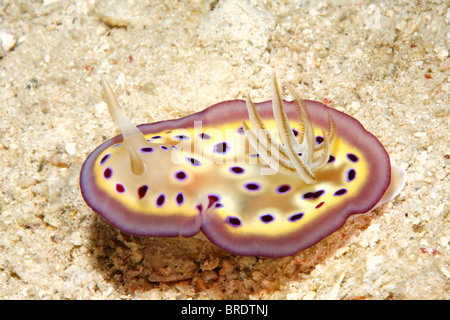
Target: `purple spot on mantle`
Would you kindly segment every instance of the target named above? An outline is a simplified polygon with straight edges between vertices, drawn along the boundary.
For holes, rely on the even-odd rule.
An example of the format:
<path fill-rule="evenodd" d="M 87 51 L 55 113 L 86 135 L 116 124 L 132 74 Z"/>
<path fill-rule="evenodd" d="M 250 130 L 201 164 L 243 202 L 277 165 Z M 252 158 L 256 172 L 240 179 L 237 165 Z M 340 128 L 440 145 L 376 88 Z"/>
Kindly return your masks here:
<path fill-rule="evenodd" d="M 110 154 L 106 154 L 101 160 L 99 164 L 102 165 L 103 165 L 106 160 L 112 155 Z"/>
<path fill-rule="evenodd" d="M 208 208 L 209 208 L 215 203 L 219 201 L 220 197 L 216 195 L 212 194 L 210 194 L 209 196 L 208 194 L 209 205 L 208 203 Z"/>
<path fill-rule="evenodd" d="M 157 207 L 161 207 L 164 204 L 165 200 L 165 196 L 164 194 L 160 194 L 157 199 L 156 201 L 156 205 Z"/>
<path fill-rule="evenodd" d="M 356 177 L 356 171 L 354 169 L 350 169 L 347 173 L 347 181 L 349 182 L 353 181 Z"/>
<path fill-rule="evenodd" d="M 146 194 L 148 190 L 148 186 L 146 185 L 141 186 L 138 190 L 138 193 L 139 199 L 142 199 Z"/>
<path fill-rule="evenodd" d="M 187 176 L 186 172 L 182 171 L 178 171 L 175 173 L 175 177 L 177 180 L 184 181 L 187 177 Z"/>
<path fill-rule="evenodd" d="M 104 176 L 104 178 L 109 179 L 112 175 L 112 169 L 108 167 L 108 168 L 105 169 L 103 174 Z"/>
<path fill-rule="evenodd" d="M 334 162 L 336 158 L 334 157 L 336 156 L 331 155 L 330 154 L 329 159 L 327 163 L 330 163 Z"/>
<path fill-rule="evenodd" d="M 359 159 L 356 155 L 352 153 L 348 153 L 347 156 L 347 158 L 351 161 L 355 163 L 359 161 Z"/>
<path fill-rule="evenodd" d="M 247 190 L 252 191 L 256 191 L 260 190 L 261 186 L 259 184 L 255 183 L 248 183 L 244 185 Z"/>
<path fill-rule="evenodd" d="M 295 222 L 301 219 L 302 217 L 303 219 L 304 213 L 297 213 L 293 215 L 288 218 L 289 221 L 291 222 Z"/>
<path fill-rule="evenodd" d="M 229 147 L 227 143 L 226 142 L 222 142 L 217 144 L 214 146 L 214 151 L 215 153 L 224 154 L 229 150 Z"/>
<path fill-rule="evenodd" d="M 269 223 L 273 221 L 274 221 L 275 217 L 274 219 L 273 215 L 269 214 L 265 214 L 265 215 L 260 216 L 260 220 L 264 223 Z"/>
<path fill-rule="evenodd" d="M 236 217 L 228 216 L 226 220 L 227 223 L 234 227 L 238 227 L 241 226 L 241 221 L 240 219 Z"/>
<path fill-rule="evenodd" d="M 116 191 L 120 193 L 121 193 L 125 192 L 125 188 L 124 187 L 122 184 L 116 184 Z"/>
<path fill-rule="evenodd" d="M 182 194 L 181 192 L 177 194 L 176 198 L 176 202 L 178 206 L 181 206 L 182 205 L 184 201 L 184 197 L 183 192 Z"/>
<path fill-rule="evenodd" d="M 185 158 L 188 162 L 194 166 L 200 166 L 201 164 L 202 163 L 198 160 L 194 158 L 190 157 L 185 157 Z"/>
<path fill-rule="evenodd" d="M 201 139 L 206 140 L 210 140 L 211 138 L 211 136 L 209 134 L 205 133 L 200 133 L 199 136 Z"/>
<path fill-rule="evenodd" d="M 347 189 L 343 188 L 338 190 L 334 193 L 334 196 L 339 196 L 343 195 L 347 193 Z"/>
<path fill-rule="evenodd" d="M 325 190 L 319 190 L 315 192 L 308 192 L 303 195 L 304 200 L 305 199 L 309 199 L 313 200 L 317 199 L 325 193 Z"/>
<path fill-rule="evenodd" d="M 176 135 L 175 138 L 179 140 L 189 140 L 189 137 L 185 135 Z"/>
<path fill-rule="evenodd" d="M 291 187 L 290 185 L 286 184 L 282 185 L 281 185 L 277 187 L 276 192 L 282 194 L 287 192 L 290 191 Z"/>
<path fill-rule="evenodd" d="M 316 136 L 315 139 L 317 144 L 321 144 L 324 140 L 324 137 L 320 136 Z"/>
<path fill-rule="evenodd" d="M 144 148 L 140 148 L 140 151 L 143 153 L 149 153 L 153 152 L 154 149 L 151 147 L 142 147 Z"/>
<path fill-rule="evenodd" d="M 231 172 L 239 175 L 244 173 L 245 171 L 245 169 L 241 167 L 237 166 L 233 166 L 235 167 L 231 167 L 230 170 Z"/>

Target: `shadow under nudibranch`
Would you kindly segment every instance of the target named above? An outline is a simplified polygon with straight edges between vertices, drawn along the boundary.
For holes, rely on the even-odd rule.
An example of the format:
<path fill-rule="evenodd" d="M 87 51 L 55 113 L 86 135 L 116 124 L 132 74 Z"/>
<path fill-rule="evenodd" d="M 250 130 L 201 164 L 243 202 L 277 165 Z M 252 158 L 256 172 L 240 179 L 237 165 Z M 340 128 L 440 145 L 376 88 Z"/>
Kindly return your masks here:
<path fill-rule="evenodd" d="M 168 289 L 181 290 L 184 297 L 227 299 L 249 299 L 250 297 L 261 298 L 266 294 L 271 294 L 293 281 L 300 282 L 311 274 L 316 266 L 335 254 L 337 250 L 349 245 L 349 240 L 366 228 L 384 212 L 380 208 L 368 214 L 356 216 L 345 224 L 341 229 L 310 248 L 294 256 L 282 258 L 244 257 L 231 254 L 217 247 L 208 241 L 192 238 L 142 237 L 125 234 L 107 223 L 100 216 L 96 215 L 90 231 L 90 249 L 93 253 L 94 261 L 107 280 L 113 283 L 119 293 L 132 296 L 135 292 L 147 292 L 153 289 L 163 290 Z"/>

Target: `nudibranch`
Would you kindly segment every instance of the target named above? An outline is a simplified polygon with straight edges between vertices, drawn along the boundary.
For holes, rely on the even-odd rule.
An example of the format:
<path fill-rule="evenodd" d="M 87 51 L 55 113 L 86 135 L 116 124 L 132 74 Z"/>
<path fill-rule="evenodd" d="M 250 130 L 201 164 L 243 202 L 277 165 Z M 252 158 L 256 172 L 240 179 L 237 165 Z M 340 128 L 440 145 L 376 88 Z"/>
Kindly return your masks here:
<path fill-rule="evenodd" d="M 301 99 L 292 88 L 287 87 L 295 99 L 290 102 L 282 100 L 279 86 L 274 75 L 272 82 L 272 101 L 254 103 L 249 99 L 222 102 L 184 118 L 134 126 L 121 110 L 109 84 L 103 78 L 102 83 L 109 111 L 122 133 L 102 144 L 90 154 L 83 165 L 80 176 L 81 193 L 87 204 L 113 226 L 129 234 L 156 237 L 193 236 L 202 233 L 217 246 L 234 254 L 270 257 L 281 257 L 293 255 L 311 246 L 340 228 L 351 215 L 365 213 L 395 197 L 405 185 L 405 170 L 391 164 L 388 154 L 377 138 L 366 130 L 356 119 L 318 102 Z"/>

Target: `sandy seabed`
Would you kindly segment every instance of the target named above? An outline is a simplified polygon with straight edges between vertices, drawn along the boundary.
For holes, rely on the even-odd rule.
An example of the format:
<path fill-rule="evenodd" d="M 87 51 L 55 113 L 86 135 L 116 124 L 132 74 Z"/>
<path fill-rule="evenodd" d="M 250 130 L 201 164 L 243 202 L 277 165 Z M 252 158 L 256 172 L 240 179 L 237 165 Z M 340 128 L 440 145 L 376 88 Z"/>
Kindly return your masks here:
<path fill-rule="evenodd" d="M 2 42 L 0 73 L 0 298 L 7 299 L 428 299 L 450 299 L 450 218 L 449 214 L 450 110 L 450 10 L 445 1 L 240 1 L 236 0 L 146 1 L 133 0 L 113 1 L 78 0 L 8 1 L 0 1 L 0 38 Z M 270 100 L 270 77 L 274 70 L 281 82 L 294 84 L 304 98 L 321 101 L 356 118 L 383 143 L 393 161 L 408 172 L 406 187 L 395 200 L 372 212 L 355 218 L 334 234 L 293 257 L 273 259 L 232 255 L 207 242 L 195 239 L 140 238 L 123 234 L 105 222 L 84 203 L 80 193 L 78 178 L 83 161 L 96 146 L 119 133 L 108 113 L 100 85 L 100 75 L 108 75 L 124 111 L 136 124 L 182 117 L 224 100 L 241 99 L 249 92 L 254 101 Z"/>

